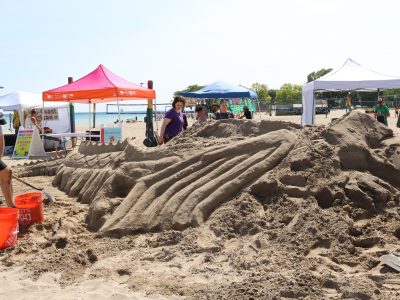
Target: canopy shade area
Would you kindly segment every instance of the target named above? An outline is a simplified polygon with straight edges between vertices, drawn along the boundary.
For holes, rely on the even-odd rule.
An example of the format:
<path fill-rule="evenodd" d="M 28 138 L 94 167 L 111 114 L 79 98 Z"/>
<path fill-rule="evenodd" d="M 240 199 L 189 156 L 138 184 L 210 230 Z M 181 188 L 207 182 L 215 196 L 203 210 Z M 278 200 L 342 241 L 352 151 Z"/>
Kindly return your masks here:
<path fill-rule="evenodd" d="M 27 92 L 15 92 L 7 94 L 0 96 L 0 108 L 6 111 L 17 110 L 21 110 L 34 108 L 38 108 L 43 106 L 42 98 L 40 94 L 38 94 Z M 45 105 L 45 107 L 68 107 L 68 104 L 64 103 L 53 103 L 49 105 Z"/>
<path fill-rule="evenodd" d="M 41 95 L 27 92 L 14 92 L 4 95 L 0 96 L 0 108 L 4 110 L 10 111 L 11 110 L 18 110 L 31 108 L 37 106 L 41 106 L 42 102 Z"/>
<path fill-rule="evenodd" d="M 154 90 L 145 88 L 130 82 L 116 75 L 102 65 L 99 65 L 95 70 L 78 80 L 66 85 L 50 90 L 43 92 L 42 96 L 44 101 L 63 101 L 83 103 L 93 103 L 108 102 L 120 100 L 149 99 L 156 99 L 156 94 Z"/>
<path fill-rule="evenodd" d="M 186 97 L 206 99 L 215 98 L 257 98 L 257 94 L 255 92 L 244 87 L 235 85 L 221 81 L 218 81 L 213 83 L 206 86 L 198 91 L 194 92 L 180 93 L 180 95 Z"/>
<path fill-rule="evenodd" d="M 23 111 L 26 111 L 34 108 L 39 109 L 44 108 L 54 108 L 58 109 L 59 121 L 46 121 L 46 126 L 51 127 L 54 133 L 65 132 L 69 131 L 70 127 L 69 120 L 69 104 L 64 102 L 59 102 L 47 103 L 43 103 L 41 94 L 32 93 L 28 92 L 15 92 L 0 96 L 0 108 L 6 111 L 18 111 L 19 120 L 25 120 Z"/>
<path fill-rule="evenodd" d="M 303 107 L 302 122 L 303 125 L 310 125 L 315 123 L 315 91 L 325 91 L 356 90 L 363 91 L 380 90 L 400 88 L 400 77 L 396 77 L 382 74 L 364 67 L 351 59 L 348 59 L 341 67 L 328 73 L 322 77 L 302 86 L 302 103 Z"/>

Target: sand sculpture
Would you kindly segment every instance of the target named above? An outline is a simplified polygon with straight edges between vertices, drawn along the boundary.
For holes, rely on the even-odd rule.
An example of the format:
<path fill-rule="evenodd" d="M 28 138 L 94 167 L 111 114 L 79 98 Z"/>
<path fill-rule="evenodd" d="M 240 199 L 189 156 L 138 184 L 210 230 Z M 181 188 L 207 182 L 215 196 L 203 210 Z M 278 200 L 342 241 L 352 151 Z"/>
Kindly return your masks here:
<path fill-rule="evenodd" d="M 381 263 L 380 255 L 390 253 L 399 256 L 400 224 L 399 194 L 400 147 L 398 136 L 366 114 L 356 111 L 326 126 L 304 127 L 289 122 L 267 121 L 226 120 L 192 127 L 166 145 L 150 149 L 137 148 L 133 142 L 105 146 L 83 144 L 65 158 L 30 164 L 14 170 L 21 177 L 43 175 L 36 178 L 25 178 L 39 185 L 53 179 L 56 202 L 45 207 L 46 222 L 32 227 L 12 252 L 3 253 L 2 264 L 15 267 L 22 262 L 37 278 L 51 270 L 62 275 L 63 282 L 80 282 L 84 278 L 106 278 L 126 283 L 134 290 L 144 288 L 149 294 L 182 295 L 189 298 L 260 299 L 325 299 L 399 299 L 399 280 L 397 271 Z"/>
<path fill-rule="evenodd" d="M 65 158 L 62 164 L 58 162 L 34 165 L 24 169 L 22 176 L 43 175 L 55 175 L 53 183 L 68 194 L 89 205 L 88 225 L 90 229 L 105 234 L 124 234 L 171 229 L 181 230 L 205 222 L 220 205 L 235 198 L 244 193 L 249 193 L 268 203 L 268 199 L 283 197 L 306 198 L 313 197 L 321 208 L 336 206 L 351 206 L 350 215 L 356 220 L 377 214 L 388 206 L 395 206 L 399 203 L 400 171 L 400 157 L 396 150 L 398 145 L 391 142 L 393 132 L 366 114 L 356 111 L 326 127 L 302 127 L 298 125 L 279 121 L 257 121 L 225 120 L 202 126 L 195 126 L 167 145 L 151 149 L 140 149 L 129 143 L 105 146 L 84 144 Z"/>

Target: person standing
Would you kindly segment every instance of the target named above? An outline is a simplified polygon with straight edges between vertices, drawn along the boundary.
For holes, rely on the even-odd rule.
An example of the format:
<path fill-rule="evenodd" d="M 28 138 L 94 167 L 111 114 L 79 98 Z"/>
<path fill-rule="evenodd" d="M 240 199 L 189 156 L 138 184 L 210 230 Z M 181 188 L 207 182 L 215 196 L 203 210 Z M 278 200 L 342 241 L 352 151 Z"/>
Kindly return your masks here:
<path fill-rule="evenodd" d="M 0 126 L 0 182 L 2 192 L 6 202 L 7 207 L 14 207 L 13 199 L 12 176 L 12 171 L 5 163 L 2 159 L 2 158 L 4 151 L 5 145 L 4 136 L 3 134 L 2 127 Z M 0 124 L 1 125 L 5 125 L 7 123 L 4 117 L 4 112 L 0 108 Z"/>
<path fill-rule="evenodd" d="M 348 93 L 346 97 L 346 113 L 349 112 L 353 111 L 352 110 L 352 97 L 351 93 Z"/>
<path fill-rule="evenodd" d="M 196 116 L 196 120 L 198 123 L 202 123 L 207 122 L 208 117 L 204 107 L 200 105 L 199 105 L 195 107 Z"/>
<path fill-rule="evenodd" d="M 387 117 L 391 116 L 390 115 L 389 109 L 384 102 L 384 98 L 382 97 L 381 96 L 378 100 L 378 105 L 376 105 L 374 110 L 375 114 L 375 117 L 377 121 L 388 126 Z"/>
<path fill-rule="evenodd" d="M 32 109 L 31 112 L 30 120 L 31 124 L 31 127 L 33 130 L 34 126 L 39 130 L 39 133 L 42 133 L 42 130 L 41 125 L 37 119 L 37 113 L 36 109 Z"/>
<path fill-rule="evenodd" d="M 184 125 L 184 119 L 183 115 L 182 110 L 185 104 L 185 99 L 180 96 L 176 96 L 172 103 L 172 108 L 168 111 L 166 113 L 161 127 L 159 141 L 160 144 L 166 143 L 173 138 L 183 131 Z"/>
<path fill-rule="evenodd" d="M 15 134 L 18 134 L 19 128 L 21 125 L 21 123 L 18 110 L 14 110 L 13 113 L 12 121 L 13 127 L 15 131 Z"/>
<path fill-rule="evenodd" d="M 228 111 L 228 103 L 226 100 L 222 100 L 220 104 L 220 108 L 219 112 L 215 113 L 216 119 L 217 120 L 225 119 L 229 119 L 234 118 L 234 116 L 232 112 Z"/>

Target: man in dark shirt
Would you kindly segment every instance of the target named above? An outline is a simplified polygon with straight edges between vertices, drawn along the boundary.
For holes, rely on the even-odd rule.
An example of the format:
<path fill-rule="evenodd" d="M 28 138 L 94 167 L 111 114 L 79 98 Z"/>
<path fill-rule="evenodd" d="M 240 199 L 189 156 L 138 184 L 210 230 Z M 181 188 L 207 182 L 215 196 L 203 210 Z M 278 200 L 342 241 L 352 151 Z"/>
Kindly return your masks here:
<path fill-rule="evenodd" d="M 222 100 L 221 104 L 220 105 L 220 111 L 216 113 L 215 114 L 217 120 L 226 119 L 234 118 L 234 116 L 232 112 L 228 111 L 228 103 L 226 100 Z"/>
<path fill-rule="evenodd" d="M 247 106 L 244 106 L 243 109 L 243 115 L 239 117 L 239 119 L 243 119 L 245 117 L 247 119 L 252 119 L 252 113 Z"/>

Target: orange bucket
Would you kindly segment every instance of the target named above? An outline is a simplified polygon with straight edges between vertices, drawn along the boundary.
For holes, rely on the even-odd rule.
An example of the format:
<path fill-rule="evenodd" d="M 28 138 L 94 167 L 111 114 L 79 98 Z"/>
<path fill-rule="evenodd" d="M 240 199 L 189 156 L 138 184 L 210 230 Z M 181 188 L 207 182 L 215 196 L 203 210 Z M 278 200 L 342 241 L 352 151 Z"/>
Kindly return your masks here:
<path fill-rule="evenodd" d="M 41 192 L 32 192 L 16 196 L 14 199 L 15 206 L 19 209 L 19 223 L 21 226 L 25 226 L 36 223 L 43 223 L 44 219 L 43 206 L 43 197 Z"/>
<path fill-rule="evenodd" d="M 0 250 L 7 248 L 15 244 L 17 240 L 19 212 L 17 208 L 11 208 L 1 207 L 0 210 Z"/>

